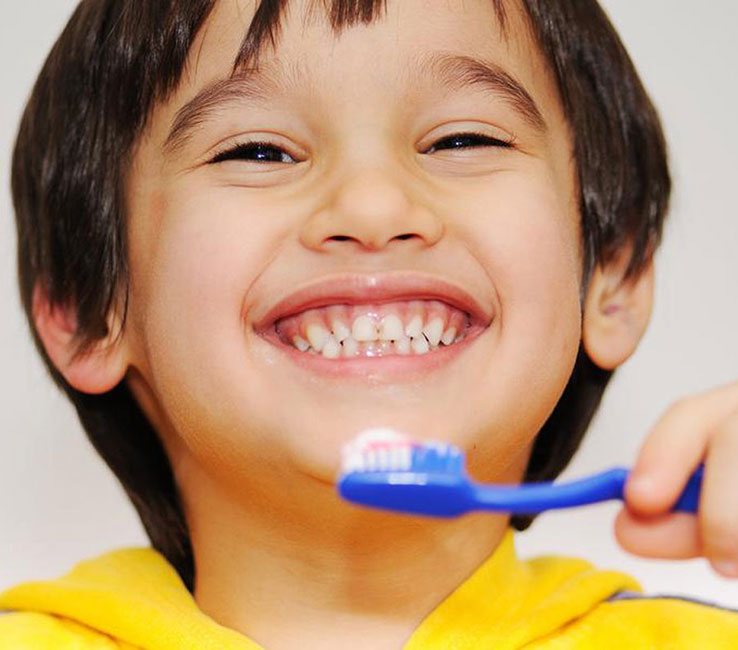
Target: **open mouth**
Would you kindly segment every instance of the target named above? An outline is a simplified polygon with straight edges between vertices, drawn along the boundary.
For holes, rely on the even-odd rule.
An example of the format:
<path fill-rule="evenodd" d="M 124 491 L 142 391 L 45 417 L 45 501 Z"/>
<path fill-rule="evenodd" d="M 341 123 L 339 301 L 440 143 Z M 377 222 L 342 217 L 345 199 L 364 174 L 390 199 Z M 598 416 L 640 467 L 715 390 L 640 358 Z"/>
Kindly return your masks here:
<path fill-rule="evenodd" d="M 397 381 L 403 377 L 414 380 L 459 358 L 491 325 L 497 315 L 491 298 L 480 300 L 461 285 L 427 273 L 396 271 L 370 274 L 349 273 L 326 276 L 303 285 L 280 299 L 265 311 L 254 316 L 252 326 L 255 333 L 284 352 L 291 361 L 306 370 L 338 379 L 352 378 Z"/>
<path fill-rule="evenodd" d="M 326 359 L 346 359 L 397 356 L 415 356 L 431 354 L 440 348 L 452 347 L 481 327 L 473 325 L 469 314 L 440 300 L 411 300 L 374 304 L 337 304 L 314 308 L 277 320 L 274 324 L 274 331 L 281 342 L 307 355 L 319 355 Z"/>

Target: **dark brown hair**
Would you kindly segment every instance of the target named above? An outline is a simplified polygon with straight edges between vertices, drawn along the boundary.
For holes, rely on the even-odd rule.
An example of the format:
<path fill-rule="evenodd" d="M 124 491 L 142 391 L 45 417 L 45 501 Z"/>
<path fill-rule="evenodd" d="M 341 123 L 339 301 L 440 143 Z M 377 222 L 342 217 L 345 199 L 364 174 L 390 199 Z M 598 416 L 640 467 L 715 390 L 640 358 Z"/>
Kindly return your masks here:
<path fill-rule="evenodd" d="M 52 304 L 74 306 L 80 353 L 107 335 L 106 316 L 120 300 L 125 307 L 128 283 L 124 189 L 133 147 L 156 104 L 170 96 L 179 82 L 193 40 L 212 10 L 216 0 L 82 0 L 53 47 L 38 78 L 22 118 L 13 157 L 12 188 L 17 221 L 19 282 L 22 301 L 37 347 L 54 379 L 70 398 L 93 445 L 118 478 L 138 512 L 153 545 L 172 563 L 189 589 L 193 588 L 195 571 L 188 530 L 170 466 L 159 439 L 123 382 L 103 395 L 87 395 L 73 389 L 51 363 L 35 330 L 31 309 L 34 286 L 43 286 Z M 595 0 L 521 0 L 533 35 L 555 78 L 572 136 L 578 177 L 586 283 L 595 265 L 608 260 L 627 243 L 634 247 L 626 276 L 634 277 L 645 267 L 659 242 L 670 191 L 665 145 L 658 117 L 617 34 Z M 598 405 L 611 374 L 596 367 L 581 349 L 572 375 L 559 403 L 537 437 L 525 479 L 552 480 L 570 461 Z M 267 39 L 275 45 L 286 0 L 261 0 L 233 69 L 254 58 Z M 322 0 L 335 32 L 356 23 L 371 23 L 383 14 L 384 0 Z M 504 0 L 490 0 L 504 26 Z M 523 530 L 533 518 L 515 517 L 512 524 Z"/>

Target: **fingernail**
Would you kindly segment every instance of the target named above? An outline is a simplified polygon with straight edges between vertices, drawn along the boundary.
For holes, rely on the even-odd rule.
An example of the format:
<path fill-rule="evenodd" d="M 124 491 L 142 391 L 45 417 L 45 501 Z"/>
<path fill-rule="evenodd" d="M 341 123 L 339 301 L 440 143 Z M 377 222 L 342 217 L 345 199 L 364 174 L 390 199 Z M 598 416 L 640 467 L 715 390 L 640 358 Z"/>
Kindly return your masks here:
<path fill-rule="evenodd" d="M 729 560 L 727 561 L 713 561 L 712 564 L 716 571 L 727 577 L 738 577 L 738 562 Z"/>

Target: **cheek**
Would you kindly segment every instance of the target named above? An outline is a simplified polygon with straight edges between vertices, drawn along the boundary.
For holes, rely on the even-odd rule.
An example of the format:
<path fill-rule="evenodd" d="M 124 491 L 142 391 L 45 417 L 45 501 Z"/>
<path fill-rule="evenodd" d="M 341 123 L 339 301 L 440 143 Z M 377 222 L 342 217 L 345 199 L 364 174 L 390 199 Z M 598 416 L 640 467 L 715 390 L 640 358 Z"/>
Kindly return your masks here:
<path fill-rule="evenodd" d="M 517 192 L 515 186 L 509 188 L 518 198 L 501 214 L 502 224 L 496 235 L 499 239 L 496 264 L 499 271 L 497 279 L 504 318 L 502 325 L 517 337 L 526 338 L 539 357 L 538 362 L 550 357 L 549 367 L 561 366 L 560 371 L 567 377 L 579 344 L 581 334 L 580 281 L 580 267 L 577 216 L 559 193 L 545 185 L 535 189 L 527 184 Z"/>
<path fill-rule="evenodd" d="M 254 243 L 255 237 L 248 238 L 242 225 L 229 214 L 227 207 L 217 203 L 218 208 L 195 202 L 180 204 L 169 204 L 165 212 L 154 217 L 140 240 L 153 242 L 133 264 L 143 270 L 143 308 L 152 321 L 177 321 L 177 329 L 190 327 L 207 320 L 225 306 L 239 298 L 236 287 L 242 288 L 248 269 L 244 261 L 252 257 L 254 250 L 249 251 L 249 243 Z"/>
<path fill-rule="evenodd" d="M 508 395 L 529 395 L 532 422 L 545 420 L 563 391 L 574 364 L 581 336 L 579 235 L 577 215 L 573 213 L 567 193 L 559 192 L 555 183 L 533 183 L 527 178 L 510 176 L 492 190 L 495 208 L 487 211 L 480 210 L 475 214 L 474 224 L 477 236 L 468 240 L 476 242 L 475 254 L 485 265 L 496 292 L 499 305 L 498 335 L 499 341 L 497 364 L 507 370 L 505 380 Z"/>
<path fill-rule="evenodd" d="M 549 338 L 557 338 L 567 332 L 579 339 L 580 309 L 579 262 L 572 231 L 562 220 L 562 214 L 556 212 L 546 196 L 529 195 L 519 207 L 525 213 L 525 220 L 511 215 L 499 233 L 499 247 L 497 261 L 499 272 L 496 276 L 503 303 L 503 312 L 508 315 L 511 322 L 503 323 L 519 334 L 526 332 L 546 332 Z"/>
<path fill-rule="evenodd" d="M 178 199 L 167 204 L 156 214 L 148 213 L 146 224 L 133 224 L 141 229 L 134 236 L 135 241 L 147 243 L 144 247 L 131 246 L 131 264 L 134 269 L 131 304 L 142 364 L 151 387 L 166 406 L 182 402 L 183 394 L 199 403 L 210 404 L 213 411 L 222 410 L 230 393 L 214 379 L 227 376 L 236 383 L 245 366 L 242 312 L 244 296 L 267 262 L 274 240 L 270 229 L 258 226 L 267 222 L 253 206 L 248 206 L 224 189 L 216 193 L 188 191 L 170 192 Z M 166 408 L 176 419 L 180 409 Z M 184 423 L 174 422 L 178 429 Z"/>

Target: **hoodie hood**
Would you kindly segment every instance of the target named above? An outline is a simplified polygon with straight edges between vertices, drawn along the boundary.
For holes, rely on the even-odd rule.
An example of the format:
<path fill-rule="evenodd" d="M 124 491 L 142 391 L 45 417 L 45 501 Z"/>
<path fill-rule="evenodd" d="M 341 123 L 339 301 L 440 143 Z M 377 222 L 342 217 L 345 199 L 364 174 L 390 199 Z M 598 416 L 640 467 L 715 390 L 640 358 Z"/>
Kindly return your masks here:
<path fill-rule="evenodd" d="M 55 580 L 24 583 L 0 594 L 0 610 L 43 613 L 76 622 L 121 642 L 146 650 L 262 650 L 259 646 L 237 632 L 221 626 L 202 612 L 172 566 L 157 552 L 150 548 L 124 548 L 78 563 L 67 575 Z M 57 648 L 52 643 L 40 647 Z"/>
<path fill-rule="evenodd" d="M 24 583 L 0 594 L 0 610 L 20 611 L 48 615 L 97 632 L 120 643 L 147 650 L 265 650 L 238 632 L 220 625 L 201 611 L 172 566 L 157 552 L 149 548 L 125 548 L 79 563 L 61 579 Z M 521 562 L 515 555 L 513 534 L 509 530 L 495 552 L 463 583 L 426 617 L 404 646 L 404 650 L 468 650 L 486 648 L 518 648 L 550 634 L 584 615 L 618 592 L 640 590 L 639 584 L 620 572 L 595 570 L 587 561 L 570 558 L 544 557 Z M 32 647 L 57 648 L 52 643 Z M 0 641 L 3 619 L 12 616 L 0 617 Z"/>

